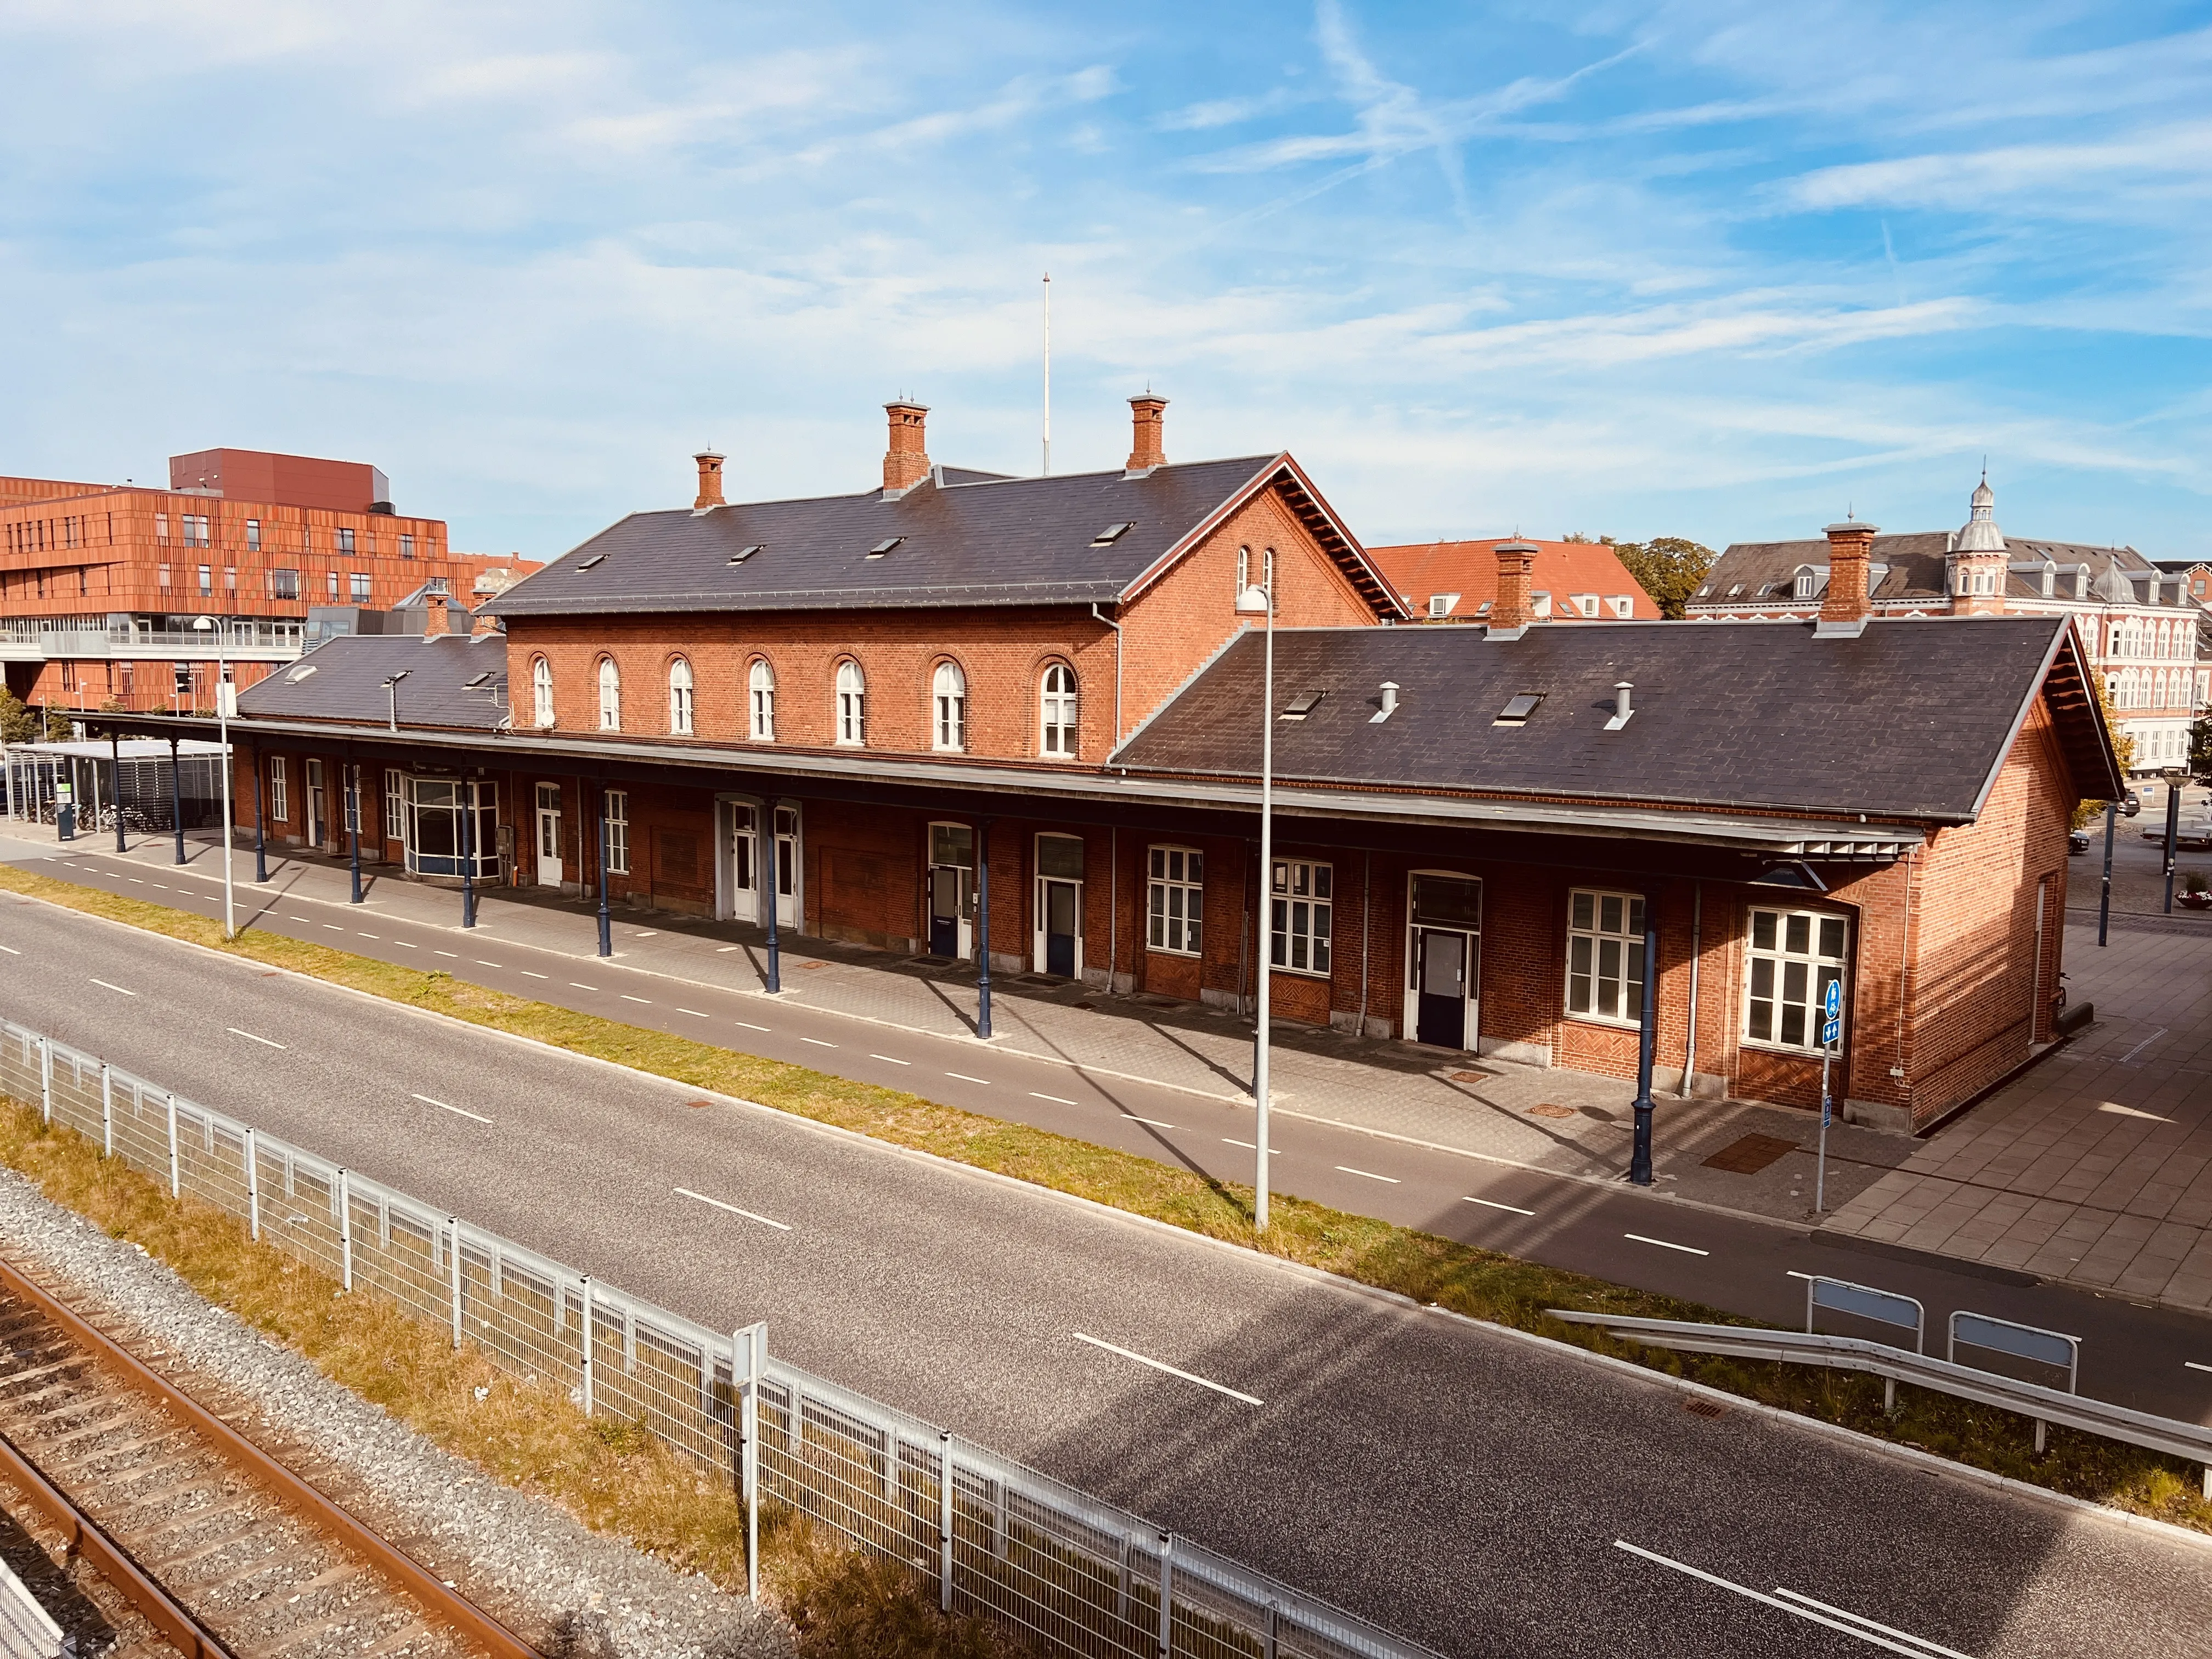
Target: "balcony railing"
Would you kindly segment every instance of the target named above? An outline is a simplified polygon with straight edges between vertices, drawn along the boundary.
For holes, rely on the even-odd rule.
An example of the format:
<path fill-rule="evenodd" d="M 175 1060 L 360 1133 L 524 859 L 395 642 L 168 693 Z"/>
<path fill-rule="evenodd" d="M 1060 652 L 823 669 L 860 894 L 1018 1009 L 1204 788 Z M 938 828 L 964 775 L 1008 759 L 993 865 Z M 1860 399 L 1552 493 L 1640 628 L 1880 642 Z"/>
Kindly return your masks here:
<path fill-rule="evenodd" d="M 65 622 L 56 627 L 53 618 L 0 618 L 0 647 L 17 647 L 13 653 L 83 658 L 172 657 L 211 657 L 219 653 L 283 658 L 299 655 L 303 647 L 302 621 L 220 619 L 210 629 L 158 629 L 137 623 L 87 627 Z"/>

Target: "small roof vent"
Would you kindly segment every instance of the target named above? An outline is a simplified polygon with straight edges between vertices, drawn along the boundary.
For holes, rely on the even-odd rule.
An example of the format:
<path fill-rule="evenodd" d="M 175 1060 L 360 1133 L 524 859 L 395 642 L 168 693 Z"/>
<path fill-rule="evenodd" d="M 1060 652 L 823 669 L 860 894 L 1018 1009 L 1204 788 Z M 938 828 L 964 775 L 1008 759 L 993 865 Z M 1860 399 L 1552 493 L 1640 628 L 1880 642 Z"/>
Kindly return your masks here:
<path fill-rule="evenodd" d="M 1543 700 L 1546 694 L 1524 692 L 1513 696 L 1493 721 L 1493 726 L 1520 726 L 1525 724 Z"/>
<path fill-rule="evenodd" d="M 1134 526 L 1133 521 L 1123 521 L 1109 525 L 1092 539 L 1090 545 L 1095 547 L 1101 547 L 1109 545 L 1117 541 Z"/>
<path fill-rule="evenodd" d="M 902 535 L 888 538 L 869 548 L 866 556 L 872 559 L 883 557 L 900 545 L 905 538 Z"/>
<path fill-rule="evenodd" d="M 764 550 L 764 544 L 752 544 L 744 547 L 729 557 L 727 563 L 731 566 L 738 566 Z"/>
<path fill-rule="evenodd" d="M 299 684 L 319 672 L 319 665 L 312 664 L 306 664 L 294 669 L 289 672 L 286 678 L 289 683 Z"/>
<path fill-rule="evenodd" d="M 1297 693 L 1291 701 L 1279 718 L 1289 720 L 1303 720 L 1310 715 L 1328 694 L 1322 690 L 1307 690 Z"/>
<path fill-rule="evenodd" d="M 604 562 L 607 556 L 605 552 L 594 555 L 580 562 L 577 568 L 580 571 L 588 571 Z"/>

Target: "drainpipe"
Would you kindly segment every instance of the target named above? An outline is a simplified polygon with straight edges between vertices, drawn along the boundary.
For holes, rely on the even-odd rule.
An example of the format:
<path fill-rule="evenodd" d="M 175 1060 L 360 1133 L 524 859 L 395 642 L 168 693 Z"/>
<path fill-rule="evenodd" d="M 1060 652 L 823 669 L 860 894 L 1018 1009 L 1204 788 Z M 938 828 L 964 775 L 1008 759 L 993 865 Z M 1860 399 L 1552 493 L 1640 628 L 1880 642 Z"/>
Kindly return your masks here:
<path fill-rule="evenodd" d="M 978 921 L 977 939 L 979 969 L 978 1037 L 986 1041 L 991 1038 L 989 921 L 988 839 L 990 819 L 982 819 L 976 825 L 977 890 Z"/>
<path fill-rule="evenodd" d="M 1116 635 L 1115 702 L 1115 725 L 1113 742 L 1109 748 L 1118 747 L 1122 732 L 1122 624 L 1109 620 L 1102 614 L 1096 602 L 1091 605 L 1091 614 L 1095 620 L 1113 629 Z"/>
<path fill-rule="evenodd" d="M 1109 995 L 1117 994 L 1116 979 L 1118 959 L 1118 825 L 1109 825 L 1109 948 L 1107 992 Z"/>
<path fill-rule="evenodd" d="M 1361 980 L 1360 1000 L 1357 1035 L 1364 1037 L 1369 998 L 1370 938 L 1371 925 L 1371 851 L 1363 851 Z M 1692 1003 L 1694 1008 L 1694 991 Z"/>
<path fill-rule="evenodd" d="M 1692 933 L 1689 971 L 1687 1020 L 1681 1094 L 1686 1100 L 1692 1096 L 1698 1002 L 1698 981 L 1701 950 L 1702 880 L 1693 880 Z"/>

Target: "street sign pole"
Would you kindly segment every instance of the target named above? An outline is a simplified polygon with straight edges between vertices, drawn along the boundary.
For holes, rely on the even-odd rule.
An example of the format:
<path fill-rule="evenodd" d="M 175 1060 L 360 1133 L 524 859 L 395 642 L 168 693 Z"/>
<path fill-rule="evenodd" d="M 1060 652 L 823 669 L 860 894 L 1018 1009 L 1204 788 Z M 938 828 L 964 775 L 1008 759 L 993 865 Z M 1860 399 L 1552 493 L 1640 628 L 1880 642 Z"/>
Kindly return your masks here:
<path fill-rule="evenodd" d="M 2118 803 L 2109 800 L 2106 805 L 2105 846 L 2099 918 L 2099 947 L 2107 947 L 2111 897 L 2112 873 Z"/>
<path fill-rule="evenodd" d="M 1825 1172 L 1827 1135 L 1832 1115 L 1832 1101 L 1830 1085 L 1832 1060 L 1840 1036 L 1841 981 L 1831 980 L 1825 992 L 1822 1008 L 1822 1044 L 1821 1110 L 1816 1169 L 1815 1216 L 1825 1213 Z"/>

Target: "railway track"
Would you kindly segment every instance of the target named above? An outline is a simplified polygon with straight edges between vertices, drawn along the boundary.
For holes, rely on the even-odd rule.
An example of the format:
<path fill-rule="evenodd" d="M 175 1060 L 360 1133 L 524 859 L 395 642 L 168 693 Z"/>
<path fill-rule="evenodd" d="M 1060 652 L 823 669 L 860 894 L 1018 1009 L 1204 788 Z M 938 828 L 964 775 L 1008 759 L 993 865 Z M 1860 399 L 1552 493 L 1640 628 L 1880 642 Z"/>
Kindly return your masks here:
<path fill-rule="evenodd" d="M 536 1650 L 76 1313 L 9 1265 L 0 1262 L 0 1474 L 161 1638 L 191 1659 L 537 1659 Z M 111 1650 L 158 1653 L 128 1643 Z"/>

